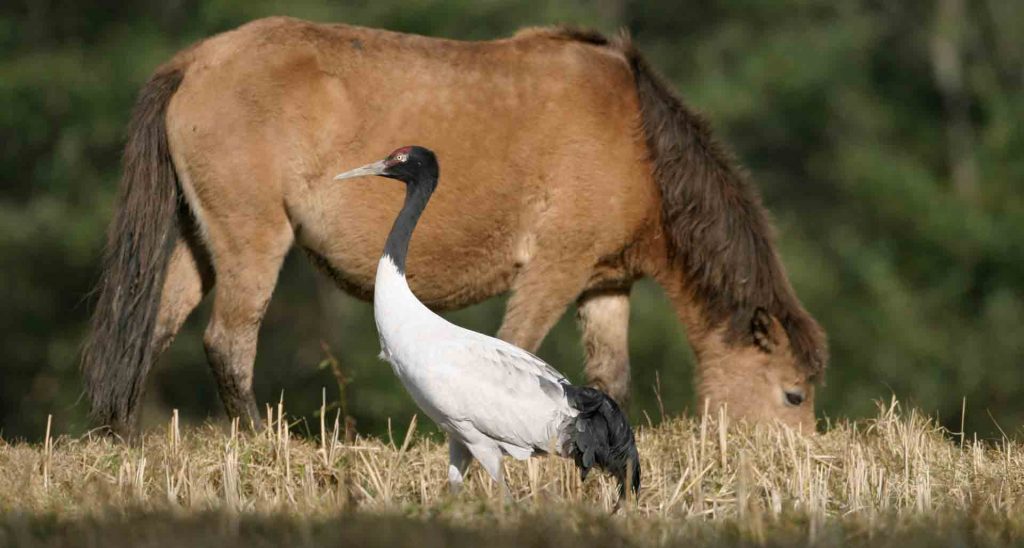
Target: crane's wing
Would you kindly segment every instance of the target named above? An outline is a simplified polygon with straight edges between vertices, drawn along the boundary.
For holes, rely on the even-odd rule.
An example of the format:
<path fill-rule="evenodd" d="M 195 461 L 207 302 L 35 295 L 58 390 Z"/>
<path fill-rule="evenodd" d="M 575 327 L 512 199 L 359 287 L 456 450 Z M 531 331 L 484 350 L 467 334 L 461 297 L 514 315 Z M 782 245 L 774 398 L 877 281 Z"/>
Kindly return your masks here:
<path fill-rule="evenodd" d="M 567 377 L 535 355 L 523 349 L 505 341 L 468 330 L 463 330 L 463 335 L 471 340 L 473 347 L 489 347 L 495 355 L 499 366 L 512 368 L 541 377 L 558 384 L 568 383 Z"/>
<path fill-rule="evenodd" d="M 536 356 L 509 343 L 471 331 L 459 328 L 457 335 L 451 338 L 449 344 L 438 346 L 436 359 L 458 369 L 457 380 L 451 388 L 459 390 L 458 405 L 449 411 L 453 424 L 472 428 L 500 443 L 507 453 L 516 458 L 526 458 L 536 450 L 549 451 L 558 443 L 558 436 L 563 423 L 578 413 L 566 401 L 563 386 L 569 382 L 562 374 Z"/>

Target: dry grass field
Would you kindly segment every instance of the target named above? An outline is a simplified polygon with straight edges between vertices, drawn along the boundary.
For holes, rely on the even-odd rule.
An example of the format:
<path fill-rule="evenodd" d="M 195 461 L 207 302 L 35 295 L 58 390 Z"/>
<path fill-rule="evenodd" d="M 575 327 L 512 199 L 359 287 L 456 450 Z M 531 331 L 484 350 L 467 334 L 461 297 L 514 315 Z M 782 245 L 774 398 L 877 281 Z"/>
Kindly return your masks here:
<path fill-rule="evenodd" d="M 476 465 L 464 493 L 449 496 L 446 483 L 447 446 L 430 437 L 416 435 L 415 421 L 402 439 L 344 439 L 344 428 L 328 421 L 309 439 L 290 435 L 279 409 L 268 412 L 270 428 L 256 435 L 216 426 L 183 430 L 172 417 L 166 429 L 151 432 L 134 447 L 99 436 L 51 437 L 45 444 L 0 443 L 0 545 L 41 546 L 72 544 L 98 546 L 324 546 L 328 545 L 449 546 L 656 546 L 684 544 L 935 546 L 1024 544 L 1024 446 L 1014 441 L 982 442 L 944 431 L 927 418 L 893 403 L 881 406 L 875 419 L 829 425 L 824 433 L 809 436 L 780 427 L 756 427 L 719 420 L 675 419 L 637 431 L 644 475 L 640 500 L 614 512 L 614 482 L 594 476 L 582 485 L 569 460 L 550 458 L 505 463 L 513 500 L 504 500 Z"/>

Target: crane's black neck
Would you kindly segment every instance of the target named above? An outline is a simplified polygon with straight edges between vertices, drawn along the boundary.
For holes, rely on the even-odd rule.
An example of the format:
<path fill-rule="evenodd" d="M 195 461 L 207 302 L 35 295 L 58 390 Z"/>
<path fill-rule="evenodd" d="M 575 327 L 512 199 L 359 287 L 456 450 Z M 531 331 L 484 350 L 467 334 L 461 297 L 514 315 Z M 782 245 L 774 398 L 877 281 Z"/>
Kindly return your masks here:
<path fill-rule="evenodd" d="M 406 261 L 409 245 L 413 231 L 436 186 L 437 180 L 436 176 L 426 176 L 406 183 L 406 194 L 404 204 L 394 223 L 386 241 L 383 256 L 390 258 L 397 268 L 400 275 L 405 276 Z"/>

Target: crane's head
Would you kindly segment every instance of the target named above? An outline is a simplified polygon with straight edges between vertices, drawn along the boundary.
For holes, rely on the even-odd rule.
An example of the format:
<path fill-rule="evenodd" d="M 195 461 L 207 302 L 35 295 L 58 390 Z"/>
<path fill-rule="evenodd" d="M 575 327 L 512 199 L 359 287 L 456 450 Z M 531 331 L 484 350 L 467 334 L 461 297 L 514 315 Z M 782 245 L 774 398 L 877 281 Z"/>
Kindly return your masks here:
<path fill-rule="evenodd" d="M 438 163 L 435 154 L 429 149 L 418 146 L 407 146 L 396 149 L 382 160 L 342 173 L 334 177 L 334 181 L 357 177 L 375 175 L 400 180 L 410 186 L 429 186 L 431 191 L 436 184 L 439 173 Z"/>

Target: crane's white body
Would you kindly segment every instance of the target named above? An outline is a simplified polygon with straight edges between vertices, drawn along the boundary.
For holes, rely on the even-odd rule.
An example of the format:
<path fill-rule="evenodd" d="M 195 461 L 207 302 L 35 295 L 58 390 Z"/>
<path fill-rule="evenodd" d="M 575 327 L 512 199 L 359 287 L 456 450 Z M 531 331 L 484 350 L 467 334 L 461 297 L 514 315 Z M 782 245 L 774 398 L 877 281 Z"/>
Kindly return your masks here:
<path fill-rule="evenodd" d="M 381 357 L 391 364 L 395 373 L 423 411 L 448 433 L 450 454 L 449 481 L 455 491 L 461 485 L 466 468 L 475 456 L 495 481 L 504 486 L 501 470 L 502 453 L 523 460 L 538 452 L 564 453 L 565 429 L 578 412 L 567 403 L 563 385 L 568 382 L 563 375 L 535 356 L 509 343 L 459 327 L 432 312 L 415 297 L 401 272 L 386 254 L 378 264 L 374 294 L 374 313 L 382 348 Z"/>
<path fill-rule="evenodd" d="M 406 198 L 387 238 L 377 270 L 374 293 L 374 311 L 382 348 L 381 357 L 391 363 L 395 373 L 423 411 L 449 434 L 449 481 L 454 491 L 459 489 L 472 458 L 476 458 L 506 493 L 500 462 L 504 453 L 521 460 L 540 452 L 573 457 L 583 479 L 594 466 L 607 470 L 619 480 L 620 497 L 624 497 L 629 484 L 638 493 L 641 473 L 634 435 L 625 415 L 608 395 L 594 389 L 572 387 L 563 375 L 532 354 L 510 344 L 451 324 L 424 306 L 409 288 L 405 275 L 406 258 L 413 231 L 437 184 L 440 170 L 433 152 L 422 147 L 408 146 L 397 149 L 382 160 L 336 175 L 335 180 L 377 175 L 399 180 L 406 184 Z"/>

